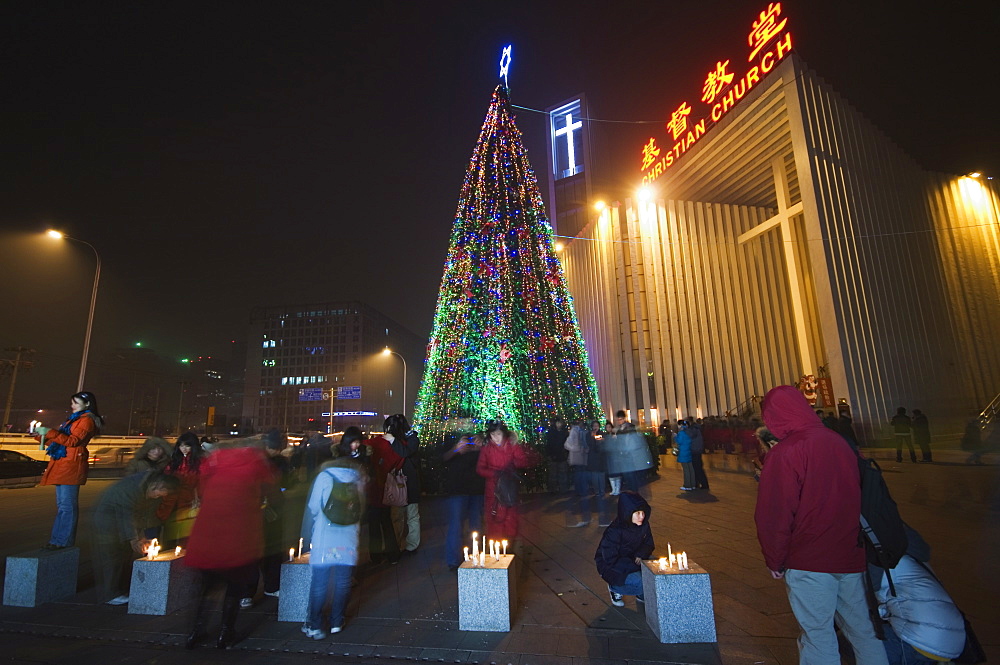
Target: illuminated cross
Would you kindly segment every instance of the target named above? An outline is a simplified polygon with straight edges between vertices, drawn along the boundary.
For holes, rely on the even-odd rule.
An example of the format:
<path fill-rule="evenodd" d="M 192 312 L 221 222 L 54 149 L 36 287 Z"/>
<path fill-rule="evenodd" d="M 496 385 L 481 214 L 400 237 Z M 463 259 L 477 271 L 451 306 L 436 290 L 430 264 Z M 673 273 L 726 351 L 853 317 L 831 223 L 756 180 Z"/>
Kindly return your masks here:
<path fill-rule="evenodd" d="M 791 222 L 792 218 L 803 211 L 802 201 L 790 206 L 790 192 L 783 158 L 777 155 L 771 163 L 777 197 L 778 213 L 758 226 L 738 236 L 738 243 L 742 244 L 780 225 L 782 243 L 788 276 L 796 336 L 798 342 L 802 374 L 814 373 L 817 367 L 814 361 L 804 309 L 805 300 L 799 276 L 800 272 L 796 232 Z"/>
<path fill-rule="evenodd" d="M 571 174 L 576 173 L 575 151 L 573 135 L 574 131 L 582 128 L 582 122 L 578 120 L 574 122 L 573 117 L 571 112 L 565 114 L 566 123 L 565 127 L 555 130 L 555 136 L 559 136 L 566 135 L 567 145 L 567 155 L 568 169 Z"/>

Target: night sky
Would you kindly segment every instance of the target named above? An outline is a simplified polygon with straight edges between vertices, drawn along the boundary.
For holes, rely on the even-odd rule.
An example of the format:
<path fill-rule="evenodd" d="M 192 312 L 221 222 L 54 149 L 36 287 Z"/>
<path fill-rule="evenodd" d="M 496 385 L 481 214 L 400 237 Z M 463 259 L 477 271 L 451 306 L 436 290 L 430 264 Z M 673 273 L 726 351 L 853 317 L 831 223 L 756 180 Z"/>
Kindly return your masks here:
<path fill-rule="evenodd" d="M 93 252 L 82 244 L 45 238 L 41 232 L 52 226 L 95 245 L 103 263 L 91 356 L 138 341 L 170 357 L 229 354 L 232 340 L 244 337 L 252 306 L 361 298 L 422 336 L 429 333 L 459 189 L 497 77 L 501 47 L 514 44 L 510 83 L 513 104 L 540 110 L 583 91 L 599 119 L 640 122 L 616 123 L 623 135 L 657 131 L 679 102 L 698 97 L 705 74 L 718 59 L 743 56 L 749 27 L 767 2 L 534 2 L 530 3 L 230 2 L 49 2 L 34 0 L 0 5 L 3 165 L 0 181 L 1 301 L 0 349 L 21 344 L 38 350 L 36 367 L 19 379 L 14 407 L 63 405 L 75 387 L 94 270 Z M 955 174 L 977 170 L 1000 175 L 1000 132 L 997 121 L 998 5 L 991 1 L 937 4 L 791 0 L 782 3 L 799 56 L 925 168 Z M 545 116 L 521 109 L 518 117 L 536 173 L 545 178 Z M 634 159 L 621 167 L 624 185 L 638 170 Z"/>

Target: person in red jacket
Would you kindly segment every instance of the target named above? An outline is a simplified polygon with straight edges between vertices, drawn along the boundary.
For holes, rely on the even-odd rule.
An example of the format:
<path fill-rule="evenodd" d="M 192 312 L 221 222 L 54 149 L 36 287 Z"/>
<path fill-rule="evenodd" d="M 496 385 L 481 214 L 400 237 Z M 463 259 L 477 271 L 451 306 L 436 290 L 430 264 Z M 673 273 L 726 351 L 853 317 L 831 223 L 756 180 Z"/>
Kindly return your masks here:
<path fill-rule="evenodd" d="M 47 445 L 46 454 L 51 458 L 41 478 L 40 485 L 55 485 L 57 510 L 49 541 L 43 548 L 49 551 L 74 546 L 78 520 L 78 507 L 79 487 L 87 482 L 89 454 L 87 444 L 99 433 L 104 421 L 98 411 L 96 396 L 88 392 L 80 392 L 71 396 L 71 415 L 59 428 L 53 429 L 40 426 L 36 428 L 37 440 Z"/>
<path fill-rule="evenodd" d="M 785 579 L 790 606 L 803 632 L 798 640 L 800 663 L 840 663 L 835 623 L 851 643 L 858 665 L 887 665 L 885 650 L 876 637 L 868 613 L 863 577 L 866 569 L 865 552 L 859 540 L 861 500 L 859 468 L 856 455 L 840 435 L 824 426 L 804 397 L 794 386 L 779 386 L 766 393 L 761 410 L 765 424 L 781 443 L 770 450 L 763 465 L 755 513 L 758 538 L 767 567 L 774 579 Z"/>
<path fill-rule="evenodd" d="M 518 520 L 519 514 L 517 505 L 511 506 L 502 506 L 495 496 L 496 480 L 500 471 L 511 466 L 515 468 L 528 468 L 541 462 L 540 455 L 526 445 L 518 443 L 516 438 L 502 422 L 492 420 L 488 425 L 486 433 L 486 443 L 480 453 L 476 469 L 477 473 L 485 479 L 484 507 L 487 539 L 496 540 L 514 540 L 518 534 Z"/>
<path fill-rule="evenodd" d="M 374 482 L 369 482 L 368 505 L 369 543 L 369 555 L 373 563 L 380 563 L 386 560 L 391 564 L 397 564 L 400 558 L 399 540 L 393 526 L 390 506 L 386 506 L 383 500 L 386 479 L 389 472 L 402 467 L 405 459 L 394 451 L 392 443 L 395 439 L 394 434 L 389 431 L 390 419 L 386 419 L 384 426 L 386 430 L 382 435 L 363 441 L 363 445 L 371 447 L 370 462 L 370 476 Z"/>
<path fill-rule="evenodd" d="M 262 499 L 269 485 L 275 481 L 263 449 L 263 438 L 255 437 L 221 444 L 201 462 L 199 469 L 200 510 L 189 537 L 185 563 L 202 572 L 202 590 L 193 626 L 186 643 L 187 648 L 193 648 L 204 633 L 205 602 L 208 590 L 217 583 L 225 586 L 222 614 L 222 625 L 217 644 L 220 649 L 228 648 L 235 640 L 235 624 L 239 609 L 239 603 L 246 587 L 257 579 L 258 562 L 263 554 Z"/>

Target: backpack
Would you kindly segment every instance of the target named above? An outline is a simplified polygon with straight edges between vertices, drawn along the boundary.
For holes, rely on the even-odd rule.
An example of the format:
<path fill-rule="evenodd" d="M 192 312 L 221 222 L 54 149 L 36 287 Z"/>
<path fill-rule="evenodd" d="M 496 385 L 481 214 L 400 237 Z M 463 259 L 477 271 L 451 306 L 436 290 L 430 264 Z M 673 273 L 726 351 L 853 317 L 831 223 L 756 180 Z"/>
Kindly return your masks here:
<path fill-rule="evenodd" d="M 885 569 L 892 595 L 896 595 L 889 572 L 906 552 L 908 543 L 905 527 L 897 506 L 890 494 L 879 466 L 873 459 L 867 459 L 858 455 L 861 486 L 861 535 L 865 546 L 868 563 Z"/>
<path fill-rule="evenodd" d="M 511 507 L 516 505 L 518 501 L 518 496 L 521 479 L 512 466 L 508 466 L 499 471 L 496 477 L 496 483 L 494 493 L 494 497 L 499 504 L 506 507 Z"/>
<path fill-rule="evenodd" d="M 331 523 L 341 525 L 350 525 L 358 523 L 361 517 L 363 505 L 357 482 L 351 481 L 342 481 L 333 474 L 329 473 L 333 480 L 332 488 L 323 509 L 323 513 Z"/>

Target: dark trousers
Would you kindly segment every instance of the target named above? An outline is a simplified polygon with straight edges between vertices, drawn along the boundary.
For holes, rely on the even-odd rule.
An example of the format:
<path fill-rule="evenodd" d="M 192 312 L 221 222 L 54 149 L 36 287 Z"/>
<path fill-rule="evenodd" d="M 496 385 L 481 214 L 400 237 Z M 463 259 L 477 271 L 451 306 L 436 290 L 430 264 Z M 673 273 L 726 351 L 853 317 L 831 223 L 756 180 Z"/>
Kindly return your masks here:
<path fill-rule="evenodd" d="M 694 472 L 695 484 L 695 488 L 709 490 L 709 483 L 703 465 L 702 453 L 692 452 L 692 464 Z"/>
<path fill-rule="evenodd" d="M 912 436 L 909 434 L 897 434 L 895 435 L 896 443 L 896 461 L 898 462 L 902 461 L 902 447 L 904 443 L 908 448 L 911 461 L 916 462 L 916 456 L 913 444 Z"/>
<path fill-rule="evenodd" d="M 400 555 L 399 546 L 392 522 L 390 507 L 382 507 L 370 506 L 368 514 L 369 540 L 369 550 L 373 561 L 379 561 L 386 557 L 390 560 L 398 560 Z"/>

